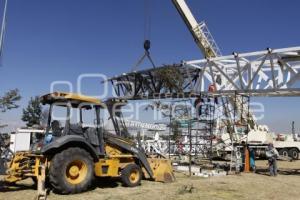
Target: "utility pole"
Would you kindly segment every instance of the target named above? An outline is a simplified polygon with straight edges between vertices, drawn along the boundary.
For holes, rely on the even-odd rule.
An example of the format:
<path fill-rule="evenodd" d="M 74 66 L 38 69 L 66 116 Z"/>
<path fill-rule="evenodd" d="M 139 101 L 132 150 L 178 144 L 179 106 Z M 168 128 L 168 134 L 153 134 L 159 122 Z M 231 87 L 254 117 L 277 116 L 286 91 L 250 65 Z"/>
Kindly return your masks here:
<path fill-rule="evenodd" d="M 172 116 L 173 118 L 172 114 L 173 108 L 172 110 L 173 106 L 173 103 L 170 103 L 169 108 L 169 113 L 170 111 L 169 116 L 169 131 L 168 146 L 169 158 L 169 160 L 171 156 L 170 155 L 171 147 L 171 143 L 172 127 Z"/>
<path fill-rule="evenodd" d="M 189 143 L 189 175 L 191 178 L 192 174 L 192 169 L 191 171 L 192 167 L 192 120 L 189 116 L 188 123 L 188 127 Z"/>
<path fill-rule="evenodd" d="M 5 31 L 6 25 L 7 8 L 7 4 L 8 0 L 5 0 L 4 4 L 4 8 L 2 21 L 1 26 L 0 41 L 0 60 L 1 60 L 3 52 L 4 38 Z"/>

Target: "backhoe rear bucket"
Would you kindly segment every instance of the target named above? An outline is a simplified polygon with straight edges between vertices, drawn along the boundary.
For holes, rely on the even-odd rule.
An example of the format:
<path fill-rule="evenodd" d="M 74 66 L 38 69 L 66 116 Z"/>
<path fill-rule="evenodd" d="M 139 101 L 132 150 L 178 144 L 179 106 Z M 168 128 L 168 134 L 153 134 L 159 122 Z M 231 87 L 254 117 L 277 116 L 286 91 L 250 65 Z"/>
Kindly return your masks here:
<path fill-rule="evenodd" d="M 174 175 L 172 166 L 170 160 L 162 158 L 148 158 L 148 161 L 153 172 L 153 175 L 154 181 L 167 183 L 172 182 L 173 182 L 176 180 Z"/>

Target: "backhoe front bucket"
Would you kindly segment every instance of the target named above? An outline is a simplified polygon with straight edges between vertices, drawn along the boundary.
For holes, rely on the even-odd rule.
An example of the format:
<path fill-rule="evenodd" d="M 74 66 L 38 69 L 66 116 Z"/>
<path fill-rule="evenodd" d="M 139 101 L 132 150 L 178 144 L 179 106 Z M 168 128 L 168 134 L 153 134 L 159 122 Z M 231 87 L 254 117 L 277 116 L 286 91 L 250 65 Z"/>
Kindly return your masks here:
<path fill-rule="evenodd" d="M 174 175 L 172 166 L 170 160 L 162 158 L 148 158 L 148 161 L 153 172 L 153 175 L 154 181 L 167 183 L 172 182 L 173 182 L 176 180 Z"/>

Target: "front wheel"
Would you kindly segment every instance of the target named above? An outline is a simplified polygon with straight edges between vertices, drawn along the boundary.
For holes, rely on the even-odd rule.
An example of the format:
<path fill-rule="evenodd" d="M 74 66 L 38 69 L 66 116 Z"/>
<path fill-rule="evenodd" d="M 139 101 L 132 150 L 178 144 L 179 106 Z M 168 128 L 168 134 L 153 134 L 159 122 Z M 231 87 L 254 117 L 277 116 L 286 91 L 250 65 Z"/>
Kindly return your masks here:
<path fill-rule="evenodd" d="M 87 190 L 91 186 L 94 175 L 94 166 L 93 161 L 89 153 L 83 149 L 79 148 L 69 148 L 55 155 L 51 161 L 50 166 L 49 174 L 50 182 L 53 187 L 55 192 L 62 194 L 79 193 Z"/>
<path fill-rule="evenodd" d="M 128 164 L 121 172 L 121 178 L 124 186 L 129 187 L 134 187 L 140 185 L 142 177 L 142 171 L 140 167 L 138 165 L 134 164 Z"/>

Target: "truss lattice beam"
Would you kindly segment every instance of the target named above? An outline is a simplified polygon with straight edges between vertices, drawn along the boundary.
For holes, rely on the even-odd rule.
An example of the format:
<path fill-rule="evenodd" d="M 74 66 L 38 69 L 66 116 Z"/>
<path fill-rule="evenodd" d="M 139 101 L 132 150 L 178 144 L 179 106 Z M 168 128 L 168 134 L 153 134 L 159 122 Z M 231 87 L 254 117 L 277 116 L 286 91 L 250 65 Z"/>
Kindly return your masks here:
<path fill-rule="evenodd" d="M 215 85 L 218 90 L 212 94 L 224 96 L 230 96 L 238 93 L 253 96 L 300 96 L 300 47 L 294 47 L 292 48 L 277 49 L 275 50 L 269 49 L 262 51 L 241 54 L 235 53 L 232 55 L 208 59 L 185 61 L 180 64 L 164 66 L 154 69 L 143 70 L 136 72 L 129 73 L 109 79 L 114 87 L 115 91 L 118 96 L 131 99 L 152 98 L 167 98 L 197 96 L 204 93 L 209 93 L 207 88 L 211 85 Z M 167 67 L 177 69 L 183 78 L 183 82 L 179 89 L 165 88 L 157 75 L 160 70 Z"/>

